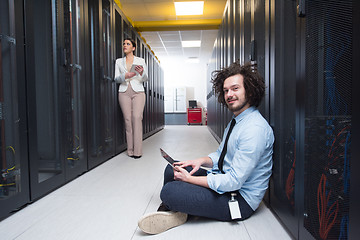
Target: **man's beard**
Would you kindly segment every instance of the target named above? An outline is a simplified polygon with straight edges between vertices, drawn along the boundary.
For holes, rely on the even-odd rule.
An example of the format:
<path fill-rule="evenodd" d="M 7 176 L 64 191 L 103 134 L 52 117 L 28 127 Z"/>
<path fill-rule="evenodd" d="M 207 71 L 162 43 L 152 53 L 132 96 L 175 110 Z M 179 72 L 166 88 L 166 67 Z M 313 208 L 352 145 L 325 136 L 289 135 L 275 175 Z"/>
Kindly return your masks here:
<path fill-rule="evenodd" d="M 247 99 L 244 103 L 238 106 L 234 106 L 230 105 L 227 103 L 228 108 L 231 112 L 235 113 L 233 112 L 237 112 L 244 108 L 244 106 L 248 103 Z"/>

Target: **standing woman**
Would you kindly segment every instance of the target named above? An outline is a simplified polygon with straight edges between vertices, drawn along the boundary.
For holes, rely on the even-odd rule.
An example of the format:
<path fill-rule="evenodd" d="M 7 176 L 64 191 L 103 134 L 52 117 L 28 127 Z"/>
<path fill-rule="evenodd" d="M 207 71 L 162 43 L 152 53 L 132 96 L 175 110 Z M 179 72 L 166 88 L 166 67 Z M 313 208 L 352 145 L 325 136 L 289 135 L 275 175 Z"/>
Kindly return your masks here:
<path fill-rule="evenodd" d="M 125 122 L 127 147 L 127 153 L 130 157 L 139 158 L 142 156 L 142 146 L 143 130 L 142 125 L 143 113 L 145 102 L 145 96 L 143 84 L 148 78 L 147 67 L 144 59 L 134 56 L 134 54 L 136 47 L 136 43 L 131 38 L 126 38 L 123 43 L 123 51 L 126 57 L 117 59 L 115 65 L 115 82 L 120 83 L 118 92 L 119 92 L 118 98 L 120 106 L 122 110 Z"/>

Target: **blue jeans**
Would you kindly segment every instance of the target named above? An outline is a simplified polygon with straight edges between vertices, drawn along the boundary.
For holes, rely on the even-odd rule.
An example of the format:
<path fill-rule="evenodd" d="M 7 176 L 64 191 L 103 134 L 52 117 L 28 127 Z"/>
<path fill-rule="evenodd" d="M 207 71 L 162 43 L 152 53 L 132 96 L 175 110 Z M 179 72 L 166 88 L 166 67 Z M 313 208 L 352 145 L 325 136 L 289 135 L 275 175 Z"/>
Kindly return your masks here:
<path fill-rule="evenodd" d="M 172 167 L 168 165 L 165 170 L 164 175 L 164 184 L 160 194 L 160 198 L 167 208 L 173 211 L 177 211 L 189 214 L 190 215 L 205 217 L 223 221 L 232 221 L 229 208 L 228 202 L 231 198 L 231 193 L 220 194 L 208 188 L 180 181 L 175 181 Z M 251 216 L 254 212 L 252 209 L 238 192 L 236 198 L 238 201 L 242 217 L 241 219 L 235 219 L 238 220 L 243 220 Z M 200 168 L 193 176 L 206 176 L 207 172 Z M 191 167 L 186 170 L 190 171 Z"/>

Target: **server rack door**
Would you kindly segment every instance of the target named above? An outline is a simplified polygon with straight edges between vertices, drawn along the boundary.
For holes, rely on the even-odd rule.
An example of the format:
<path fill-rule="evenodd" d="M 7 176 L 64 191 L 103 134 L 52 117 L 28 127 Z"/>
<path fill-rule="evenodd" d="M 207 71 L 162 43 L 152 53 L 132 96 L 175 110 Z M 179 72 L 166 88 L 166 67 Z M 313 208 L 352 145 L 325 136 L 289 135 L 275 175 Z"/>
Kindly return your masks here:
<path fill-rule="evenodd" d="M 58 33 L 57 12 L 61 9 L 58 1 L 49 1 L 41 2 L 37 1 L 25 5 L 26 27 L 26 43 L 27 87 L 28 117 L 28 126 L 29 146 L 30 177 L 31 189 L 31 199 L 37 198 L 59 186 L 64 182 L 64 165 L 62 147 L 62 140 L 61 121 L 62 117 L 61 88 L 62 86 L 59 80 L 58 43 Z"/>
<path fill-rule="evenodd" d="M 265 23 L 265 1 L 252 0 L 251 7 L 251 42 L 249 43 L 250 51 L 249 60 L 254 66 L 260 74 L 265 79 L 269 79 L 264 75 L 266 74 L 265 69 Z M 258 108 L 265 118 L 269 121 L 269 106 L 268 108 L 269 103 L 268 99 L 269 95 L 269 88 L 270 90 L 269 82 L 265 82 L 266 86 L 265 91 L 265 96 Z"/>
<path fill-rule="evenodd" d="M 272 30 L 270 34 L 275 37 L 273 43 L 270 49 L 270 55 L 274 67 L 270 70 L 275 73 L 270 77 L 270 85 L 273 89 L 273 94 L 270 103 L 272 111 L 271 114 L 271 123 L 274 130 L 275 139 L 273 159 L 273 171 L 270 184 L 270 199 L 271 207 L 294 236 L 298 236 L 298 215 L 296 209 L 296 204 L 295 193 L 298 186 L 295 183 L 295 176 L 298 171 L 298 160 L 296 160 L 296 144 L 298 140 L 296 137 L 296 73 L 296 45 L 297 41 L 296 32 L 296 3 L 290 0 L 280 2 L 276 2 L 276 5 L 272 5 L 271 18 Z"/>
<path fill-rule="evenodd" d="M 146 96 L 145 107 L 144 111 L 143 124 L 143 131 L 144 137 L 147 137 L 147 133 L 149 132 L 149 114 L 150 110 L 149 106 L 150 98 L 150 89 L 149 85 L 150 79 L 149 80 L 150 76 L 149 74 L 148 76 L 148 82 L 147 80 L 144 84 L 144 88 Z M 148 51 L 146 47 L 144 45 L 143 50 L 143 56 L 147 64 L 149 63 L 148 58 Z M 149 68 L 149 64 L 147 67 Z M 148 69 L 148 75 L 149 73 L 149 71 Z"/>
<path fill-rule="evenodd" d="M 159 110 L 159 80 L 158 69 L 158 65 L 156 61 L 154 61 L 154 69 L 155 87 L 155 120 L 155 128 L 156 130 L 159 126 L 159 116 L 158 118 Z"/>
<path fill-rule="evenodd" d="M 350 168 L 352 117 L 352 83 L 353 79 L 352 70 L 353 49 L 352 0 L 337 2 L 322 0 L 316 1 L 305 1 L 306 7 L 302 40 L 305 48 L 305 55 L 301 62 L 305 69 L 304 88 L 303 94 L 304 110 L 305 115 L 303 120 L 304 148 L 304 170 L 303 174 L 304 196 L 301 212 L 303 216 L 300 220 L 299 238 L 303 239 L 309 235 L 317 239 L 348 239 L 350 187 Z"/>
<path fill-rule="evenodd" d="M 13 210 L 20 207 L 29 201 L 29 192 L 27 150 L 26 121 L 26 110 L 24 65 L 23 32 L 23 7 L 21 1 L 0 1 L 0 37 L 0 134 L 0 219 L 7 216 Z"/>
<path fill-rule="evenodd" d="M 240 16 L 240 1 L 234 0 L 234 5 L 233 3 L 234 9 L 234 16 L 233 20 L 234 22 L 232 32 L 233 30 L 233 34 L 234 40 L 233 39 L 234 45 L 234 61 L 239 60 L 240 60 L 240 34 L 241 30 L 240 25 L 241 27 Z"/>
<path fill-rule="evenodd" d="M 88 141 L 88 165 L 90 169 L 110 158 L 115 153 L 113 112 L 114 102 L 112 98 L 113 93 L 112 78 L 112 69 L 110 35 L 110 13 L 111 4 L 106 0 L 102 1 L 89 1 L 89 15 L 90 31 L 89 35 L 90 45 L 90 65 L 91 77 L 88 98 L 89 107 L 88 112 L 89 126 L 88 130 L 89 134 Z"/>
<path fill-rule="evenodd" d="M 116 140 L 116 153 L 119 153 L 125 149 L 126 149 L 125 132 L 124 120 L 123 116 L 118 100 L 118 90 L 119 84 L 116 84 L 115 91 L 115 93 L 114 93 L 116 97 L 115 102 L 115 118 Z M 123 51 L 122 46 L 123 40 L 122 21 L 123 23 L 122 17 L 120 13 L 120 8 L 119 10 L 116 6 L 114 13 L 115 11 L 115 32 L 114 36 L 115 48 L 115 59 L 117 59 L 123 57 Z"/>
<path fill-rule="evenodd" d="M 63 76 L 65 84 L 65 121 L 65 158 L 66 180 L 72 179 L 81 174 L 87 170 L 86 132 L 85 111 L 85 89 L 84 56 L 84 5 L 82 0 L 63 0 L 63 11 L 64 17 L 60 21 L 63 19 L 63 51 L 65 60 L 63 69 L 64 73 Z"/>
<path fill-rule="evenodd" d="M 149 53 L 149 67 L 150 85 L 150 94 L 151 92 L 150 101 L 150 127 L 149 132 L 152 132 L 154 129 L 154 99 L 155 95 L 154 88 L 154 72 L 153 55 Z"/>
<path fill-rule="evenodd" d="M 113 36 L 111 34 L 111 19 L 112 5 L 110 0 L 103 0 L 102 7 L 102 25 L 103 62 L 103 70 L 104 92 L 102 93 L 103 99 L 103 106 L 105 106 L 104 112 L 105 118 L 105 142 L 108 147 L 108 150 L 111 155 L 114 155 L 114 149 L 115 145 L 114 136 L 114 120 L 113 116 L 114 100 L 115 86 L 112 81 L 112 77 L 114 72 L 114 65 L 112 59 L 112 46 L 111 44 Z"/>

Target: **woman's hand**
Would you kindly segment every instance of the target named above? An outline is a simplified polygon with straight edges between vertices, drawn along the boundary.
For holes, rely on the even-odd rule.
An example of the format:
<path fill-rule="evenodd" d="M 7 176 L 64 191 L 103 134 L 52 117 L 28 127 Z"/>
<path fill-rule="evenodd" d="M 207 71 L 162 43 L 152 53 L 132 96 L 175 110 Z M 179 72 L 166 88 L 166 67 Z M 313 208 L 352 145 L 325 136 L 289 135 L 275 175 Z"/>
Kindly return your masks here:
<path fill-rule="evenodd" d="M 137 74 L 133 72 L 128 72 L 126 73 L 125 74 L 125 79 L 128 79 L 133 77 Z"/>
<path fill-rule="evenodd" d="M 144 69 L 141 65 L 137 65 L 135 68 L 135 72 L 136 71 L 142 76 Z"/>

